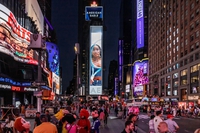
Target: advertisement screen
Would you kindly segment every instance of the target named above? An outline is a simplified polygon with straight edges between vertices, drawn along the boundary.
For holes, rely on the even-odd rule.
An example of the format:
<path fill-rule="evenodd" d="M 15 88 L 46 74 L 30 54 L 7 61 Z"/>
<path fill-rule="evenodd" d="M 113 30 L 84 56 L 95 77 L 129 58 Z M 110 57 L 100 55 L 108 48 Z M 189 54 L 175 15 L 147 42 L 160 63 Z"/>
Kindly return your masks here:
<path fill-rule="evenodd" d="M 102 30 L 102 26 L 90 26 L 90 62 L 89 66 L 90 66 L 89 76 L 90 82 L 89 81 L 90 88 L 89 86 L 90 95 L 101 95 L 102 93 L 102 74 L 102 68 L 103 56 L 102 41 L 102 37 L 103 35 Z"/>
<path fill-rule="evenodd" d="M 46 42 L 47 55 L 48 59 L 48 66 L 50 70 L 51 71 L 56 74 L 59 75 L 59 52 L 58 48 L 56 44 L 50 42 Z"/>
<path fill-rule="evenodd" d="M 54 73 L 52 73 L 52 92 L 55 94 L 60 94 L 60 77 Z"/>
<path fill-rule="evenodd" d="M 134 63 L 133 70 L 133 81 L 134 87 L 140 86 L 144 85 L 148 83 L 148 75 L 147 77 L 148 69 L 148 60 L 142 60 L 144 61 L 139 61 Z"/>
<path fill-rule="evenodd" d="M 30 43 L 30 36 L 31 32 L 27 30 L 20 25 L 19 25 L 12 12 L 4 6 L 1 3 L 0 6 L 0 52 L 1 52 L 13 57 L 16 61 L 22 62 L 24 63 L 37 65 L 38 63 L 36 59 L 34 57 L 35 54 L 33 50 L 30 50 L 30 52 L 27 48 Z"/>
<path fill-rule="evenodd" d="M 103 8 L 104 7 L 100 6 L 95 7 L 87 6 L 85 8 L 85 20 L 88 21 L 92 20 L 93 19 L 99 19 L 103 20 Z"/>
<path fill-rule="evenodd" d="M 143 12 L 144 14 L 143 5 L 143 0 L 137 0 L 137 48 L 141 48 L 144 47 L 144 16 Z"/>

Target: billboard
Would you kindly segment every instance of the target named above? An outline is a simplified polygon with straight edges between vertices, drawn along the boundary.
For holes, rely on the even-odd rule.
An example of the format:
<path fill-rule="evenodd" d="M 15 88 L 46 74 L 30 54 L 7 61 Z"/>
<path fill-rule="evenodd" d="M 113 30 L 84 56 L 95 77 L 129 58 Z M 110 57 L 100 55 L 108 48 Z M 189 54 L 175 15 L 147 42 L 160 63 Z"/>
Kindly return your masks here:
<path fill-rule="evenodd" d="M 59 61 L 59 50 L 57 45 L 53 43 L 49 42 L 46 42 L 46 46 L 48 61 L 48 67 L 50 70 L 51 71 L 57 75 L 59 75 L 59 64 L 60 66 Z"/>
<path fill-rule="evenodd" d="M 28 50 L 27 48 L 30 43 L 30 36 L 31 32 L 27 30 L 20 25 L 19 24 L 15 18 L 15 17 L 11 11 L 7 8 L 1 4 L 0 5 L 0 52 L 1 52 L 10 56 L 11 56 L 17 61 L 29 64 L 37 65 L 38 63 L 35 57 L 36 53 L 32 50 Z"/>
<path fill-rule="evenodd" d="M 44 31 L 44 17 L 41 10 L 37 0 L 26 0 L 25 3 L 25 10 L 27 14 L 27 16 L 31 17 L 35 23 L 38 29 L 42 34 L 43 36 L 44 34 L 43 35 Z"/>
<path fill-rule="evenodd" d="M 137 48 L 141 48 L 144 47 L 144 13 L 143 4 L 143 0 L 137 0 Z"/>
<path fill-rule="evenodd" d="M 60 94 L 60 77 L 54 73 L 52 73 L 52 92 L 55 94 Z"/>
<path fill-rule="evenodd" d="M 86 6 L 85 9 L 85 20 L 88 21 L 95 19 L 99 19 L 103 20 L 103 7 L 101 6 L 92 7 L 90 6 Z"/>
<path fill-rule="evenodd" d="M 138 86 L 142 86 L 148 83 L 148 75 L 147 77 L 148 71 L 148 60 L 141 60 L 143 61 L 138 61 L 134 63 L 133 70 L 133 84 L 134 88 Z"/>
<path fill-rule="evenodd" d="M 90 58 L 90 62 L 89 67 L 90 65 L 89 76 L 89 94 L 92 95 L 101 95 L 102 93 L 102 74 L 103 51 L 102 44 L 103 38 L 102 40 L 103 32 L 103 27 L 101 26 L 90 26 Z"/>

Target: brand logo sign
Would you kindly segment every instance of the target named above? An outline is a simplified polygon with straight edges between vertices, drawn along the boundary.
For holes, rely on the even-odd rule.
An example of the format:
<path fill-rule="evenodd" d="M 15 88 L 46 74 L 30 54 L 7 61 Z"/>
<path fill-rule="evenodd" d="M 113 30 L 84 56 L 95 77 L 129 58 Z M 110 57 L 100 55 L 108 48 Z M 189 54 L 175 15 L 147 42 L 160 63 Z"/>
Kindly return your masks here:
<path fill-rule="evenodd" d="M 137 48 L 140 48 L 144 47 L 144 20 L 143 11 L 144 13 L 143 6 L 143 0 L 137 0 Z"/>
<path fill-rule="evenodd" d="M 0 84 L 0 88 L 7 89 L 11 89 L 11 86 L 9 85 Z"/>
<path fill-rule="evenodd" d="M 95 7 L 87 6 L 85 8 L 85 20 L 88 21 L 95 19 L 101 19 L 102 21 L 103 17 L 103 8 L 104 7 L 100 6 Z"/>

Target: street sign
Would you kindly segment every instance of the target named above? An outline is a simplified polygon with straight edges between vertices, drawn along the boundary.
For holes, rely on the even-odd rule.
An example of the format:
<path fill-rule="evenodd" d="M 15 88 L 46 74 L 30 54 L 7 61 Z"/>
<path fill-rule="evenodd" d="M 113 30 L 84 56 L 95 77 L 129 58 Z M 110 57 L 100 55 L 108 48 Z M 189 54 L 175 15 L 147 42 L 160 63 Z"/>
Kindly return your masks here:
<path fill-rule="evenodd" d="M 32 84 L 30 85 L 35 86 L 45 86 L 47 84 L 44 82 L 34 82 L 36 81 L 30 83 Z"/>

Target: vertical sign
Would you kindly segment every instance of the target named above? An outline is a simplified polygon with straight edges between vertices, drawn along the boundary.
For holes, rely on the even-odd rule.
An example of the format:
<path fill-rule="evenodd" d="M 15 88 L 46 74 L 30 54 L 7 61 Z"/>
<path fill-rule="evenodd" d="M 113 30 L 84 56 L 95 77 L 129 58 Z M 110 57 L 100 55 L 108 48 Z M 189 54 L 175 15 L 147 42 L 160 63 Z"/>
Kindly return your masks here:
<path fill-rule="evenodd" d="M 143 5 L 143 0 L 137 0 L 137 48 L 141 48 L 144 47 L 144 18 L 143 14 L 144 16 L 143 12 L 144 14 Z"/>
<path fill-rule="evenodd" d="M 90 65 L 89 78 L 89 94 L 92 95 L 101 95 L 102 93 L 102 74 L 102 64 L 103 60 L 102 41 L 102 34 L 103 36 L 102 30 L 102 26 L 90 26 L 90 62 L 89 67 Z"/>

